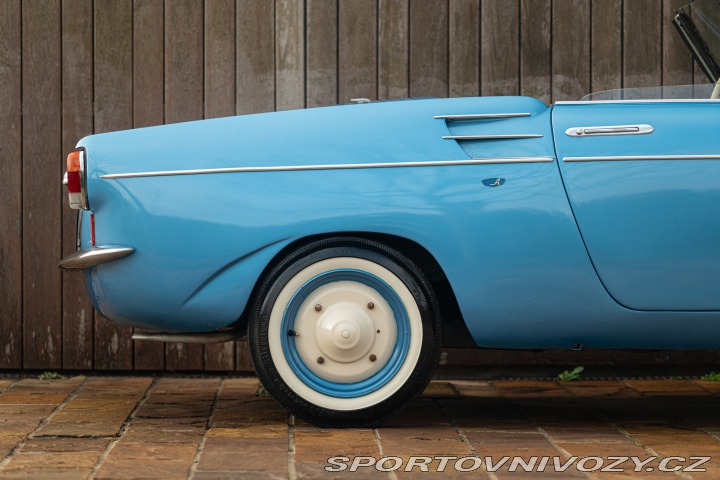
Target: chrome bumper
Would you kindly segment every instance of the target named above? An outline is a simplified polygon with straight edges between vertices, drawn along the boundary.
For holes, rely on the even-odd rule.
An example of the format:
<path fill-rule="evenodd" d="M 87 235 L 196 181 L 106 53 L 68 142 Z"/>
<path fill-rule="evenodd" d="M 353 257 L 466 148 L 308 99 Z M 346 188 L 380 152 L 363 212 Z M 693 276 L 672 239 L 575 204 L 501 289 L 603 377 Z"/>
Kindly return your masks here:
<path fill-rule="evenodd" d="M 60 262 L 59 267 L 66 270 L 81 270 L 99 265 L 100 264 L 123 258 L 133 253 L 134 249 L 130 247 L 94 247 L 87 250 L 81 250 L 65 257 Z"/>

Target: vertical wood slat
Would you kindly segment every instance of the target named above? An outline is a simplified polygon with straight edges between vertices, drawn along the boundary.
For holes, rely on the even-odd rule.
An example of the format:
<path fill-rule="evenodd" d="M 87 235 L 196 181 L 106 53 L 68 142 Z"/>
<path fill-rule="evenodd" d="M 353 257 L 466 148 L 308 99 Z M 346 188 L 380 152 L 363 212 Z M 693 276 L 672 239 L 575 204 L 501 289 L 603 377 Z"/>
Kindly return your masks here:
<path fill-rule="evenodd" d="M 62 154 L 64 155 L 73 150 L 78 140 L 93 132 L 93 61 L 92 24 L 86 20 L 92 17 L 92 0 L 66 0 L 61 4 L 62 10 Z M 63 272 L 62 320 L 63 324 L 63 369 L 90 369 L 93 365 L 94 312 L 88 298 L 83 275 L 78 272 Z M 70 254 L 76 250 L 77 211 L 68 208 L 66 191 L 61 188 L 60 203 L 62 211 L 62 256 Z"/>
<path fill-rule="evenodd" d="M 410 0 L 410 55 L 409 59 L 410 97 L 448 97 L 448 4 L 446 0 Z"/>
<path fill-rule="evenodd" d="M 235 0 L 205 0 L 204 55 L 204 74 L 205 118 L 211 118 L 235 115 L 235 62 L 236 58 L 235 49 Z M 220 344 L 205 344 L 204 359 L 204 369 L 210 371 L 233 371 L 235 366 L 235 342 L 228 342 Z"/>
<path fill-rule="evenodd" d="M 235 60 L 235 0 L 206 0 L 205 7 L 204 48 L 204 78 L 205 118 L 212 118 L 230 116 L 235 115 Z"/>
<path fill-rule="evenodd" d="M 204 113 L 203 82 L 203 68 L 204 54 L 203 50 L 204 10 L 202 3 L 191 0 L 174 0 L 165 2 L 165 123 L 173 123 L 201 119 Z M 167 343 L 165 353 L 166 367 L 171 370 L 202 370 L 204 362 L 204 345 L 198 344 Z"/>
<path fill-rule="evenodd" d="M 3 171 L 3 185 L 0 189 L 0 268 L 0 323 L 0 369 L 21 368 L 23 363 L 22 354 L 23 332 L 22 293 L 23 282 L 22 261 L 23 256 L 22 203 L 22 166 L 21 67 L 21 0 L 0 1 L 0 73 L 0 161 Z"/>
<path fill-rule="evenodd" d="M 519 82 L 518 78 L 519 66 L 519 0 L 482 0 L 481 20 L 481 89 L 482 95 L 516 95 L 519 91 Z"/>
<path fill-rule="evenodd" d="M 388 99 L 403 98 L 409 95 L 408 71 L 409 59 L 408 31 L 409 27 L 409 0 L 379 0 L 378 23 L 378 99 Z"/>
<path fill-rule="evenodd" d="M 449 97 L 478 96 L 480 91 L 480 4 L 479 0 L 450 0 L 449 9 L 449 46 L 448 73 Z"/>
<path fill-rule="evenodd" d="M 661 64 L 662 60 L 662 43 L 657 40 L 661 38 L 661 23 L 662 3 L 655 0 L 635 0 L 623 2 L 623 88 L 642 87 L 661 86 L 662 76 Z"/>
<path fill-rule="evenodd" d="M 58 2 L 51 1 L 37 2 L 24 0 L 22 8 L 23 27 L 22 31 L 23 147 L 23 207 L 23 266 L 24 368 L 60 368 L 62 364 L 61 276 L 56 264 L 61 255 L 61 208 L 59 204 L 62 170 L 61 135 L 61 86 L 60 7 Z"/>
<path fill-rule="evenodd" d="M 605 90 L 618 89 L 622 87 L 622 0 L 592 0 L 592 21 L 591 50 L 592 56 L 590 86 L 586 93 L 597 92 Z"/>
<path fill-rule="evenodd" d="M 552 16 L 550 0 L 522 0 L 521 4 L 520 21 L 521 27 L 520 66 L 520 94 L 538 98 L 547 104 L 551 103 L 551 57 L 551 36 Z"/>
<path fill-rule="evenodd" d="M 247 338 L 242 338 L 236 342 L 236 370 L 240 372 L 253 372 L 253 365 L 251 360 Z"/>
<path fill-rule="evenodd" d="M 589 92 L 590 84 L 590 0 L 567 0 L 553 3 L 552 48 L 553 52 L 552 59 L 552 101 L 567 100 L 578 100 Z"/>
<path fill-rule="evenodd" d="M 353 0 L 339 2 L 338 35 L 339 62 L 338 69 L 338 100 L 340 104 L 348 103 L 353 98 L 360 98 L 377 99 L 377 5 L 375 0 Z"/>
<path fill-rule="evenodd" d="M 237 0 L 236 7 L 236 32 L 237 36 L 236 55 L 236 114 L 245 114 L 272 111 L 275 109 L 275 46 L 274 19 L 275 13 L 273 0 Z"/>
<path fill-rule="evenodd" d="M 337 0 L 307 0 L 306 9 L 306 107 L 333 105 L 337 103 L 337 77 L 338 73 L 337 64 Z"/>
<path fill-rule="evenodd" d="M 127 129 L 132 128 L 132 0 L 104 1 L 95 0 L 94 5 L 94 100 L 95 132 L 102 132 Z M 133 347 L 131 337 L 131 329 L 119 326 L 103 318 L 96 311 L 95 326 L 95 368 L 103 370 L 129 370 L 133 368 Z M 102 219 L 96 216 L 96 223 L 98 227 L 98 238 L 101 238 Z"/>
<path fill-rule="evenodd" d="M 165 0 L 165 123 L 174 123 L 201 119 L 203 115 L 203 63 L 204 59 L 203 44 L 203 25 L 204 11 L 203 4 L 192 0 Z"/>
<path fill-rule="evenodd" d="M 137 128 L 164 124 L 164 0 L 134 0 L 133 11 L 133 127 Z"/>
<path fill-rule="evenodd" d="M 137 128 L 164 124 L 164 0 L 133 0 L 133 82 L 132 86 L 133 108 L 133 127 Z M 165 365 L 164 353 L 165 348 L 163 343 L 151 341 L 133 341 L 134 349 L 134 370 L 162 370 Z"/>
<path fill-rule="evenodd" d="M 276 110 L 285 110 L 303 108 L 305 104 L 305 89 L 304 14 L 304 0 L 276 0 L 275 32 L 276 36 L 275 46 L 276 90 L 275 94 L 276 100 Z"/>

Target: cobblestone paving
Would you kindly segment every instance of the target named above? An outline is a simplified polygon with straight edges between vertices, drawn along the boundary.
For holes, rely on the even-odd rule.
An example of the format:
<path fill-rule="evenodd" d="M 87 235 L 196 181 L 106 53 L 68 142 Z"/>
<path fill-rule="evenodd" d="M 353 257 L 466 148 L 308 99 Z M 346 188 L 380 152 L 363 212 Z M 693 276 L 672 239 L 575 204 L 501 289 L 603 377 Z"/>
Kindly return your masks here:
<path fill-rule="evenodd" d="M 167 478 L 216 479 L 390 478 L 429 477 L 418 467 L 403 473 L 409 456 L 433 456 L 430 471 L 439 469 L 439 456 L 482 458 L 479 469 L 465 473 L 454 470 L 455 458 L 449 459 L 441 478 L 516 478 L 544 476 L 559 478 L 720 478 L 720 383 L 685 380 L 584 380 L 568 383 L 535 380 L 437 381 L 400 416 L 375 429 L 328 430 L 294 419 L 270 398 L 256 396 L 257 380 L 252 378 L 184 378 L 166 377 L 78 377 L 56 380 L 21 378 L 0 379 L 0 478 L 64 479 Z M 599 457 L 606 467 L 612 456 L 658 457 L 651 466 L 668 457 L 713 456 L 702 466 L 707 472 L 680 471 L 664 473 L 646 466 L 635 472 L 633 463 L 624 463 L 625 472 L 601 472 L 592 459 L 563 472 L 548 468 L 543 472 L 510 471 L 510 462 L 493 472 L 485 460 L 499 461 L 503 456 L 556 457 L 561 461 Z M 400 457 L 405 462 L 400 470 L 384 473 L 371 467 L 352 472 L 325 473 L 328 457 Z M 691 462 L 674 460 L 667 466 L 687 465 Z M 472 466 L 472 458 L 460 467 Z"/>

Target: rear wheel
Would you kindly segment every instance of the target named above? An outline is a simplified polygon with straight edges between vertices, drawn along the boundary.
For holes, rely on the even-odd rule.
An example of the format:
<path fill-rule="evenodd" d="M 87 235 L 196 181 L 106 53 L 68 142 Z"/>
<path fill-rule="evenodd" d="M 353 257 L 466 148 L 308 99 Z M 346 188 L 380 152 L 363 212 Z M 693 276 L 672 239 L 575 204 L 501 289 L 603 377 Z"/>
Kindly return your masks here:
<path fill-rule="evenodd" d="M 270 273 L 260 286 L 249 320 L 248 335 L 252 358 L 259 378 L 269 393 L 293 414 L 319 425 L 336 426 L 363 426 L 372 425 L 400 410 L 426 387 L 436 367 L 440 351 L 440 317 L 434 292 L 420 270 L 399 252 L 372 241 L 349 238 L 337 238 L 315 242 L 288 255 Z"/>

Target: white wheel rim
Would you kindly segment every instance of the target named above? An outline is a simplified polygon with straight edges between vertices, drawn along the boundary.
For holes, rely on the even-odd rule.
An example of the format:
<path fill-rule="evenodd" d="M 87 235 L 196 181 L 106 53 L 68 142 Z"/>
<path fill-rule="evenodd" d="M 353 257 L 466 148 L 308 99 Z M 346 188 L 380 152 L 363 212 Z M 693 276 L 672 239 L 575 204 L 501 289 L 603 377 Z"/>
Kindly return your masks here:
<path fill-rule="evenodd" d="M 283 380 L 297 395 L 316 405 L 333 410 L 354 410 L 369 407 L 386 399 L 402 387 L 411 375 L 419 358 L 422 342 L 422 319 L 413 295 L 398 277 L 383 266 L 365 259 L 350 257 L 338 257 L 320 261 L 307 267 L 295 275 L 280 292 L 271 311 L 268 327 L 270 353 L 275 367 Z M 288 307 L 298 300 L 293 298 L 310 281 L 328 273 L 340 271 L 360 272 L 370 278 L 376 278 L 391 290 L 394 298 L 402 304 L 404 314 L 400 332 L 404 332 L 405 341 L 397 338 L 398 327 L 393 308 L 376 288 L 354 281 L 341 281 L 331 282 L 312 290 L 302 302 L 293 318 L 294 332 L 282 331 Z M 349 385 L 357 385 L 369 382 L 369 391 L 355 396 L 342 397 L 339 391 Z M 331 385 L 327 391 L 307 379 L 304 371 L 310 371 L 324 385 Z M 288 355 L 288 333 L 298 334 L 292 340 L 298 354 Z M 396 355 L 402 345 L 402 359 Z M 375 378 L 383 378 L 383 382 L 373 383 Z M 298 358 L 303 363 L 298 371 Z"/>

